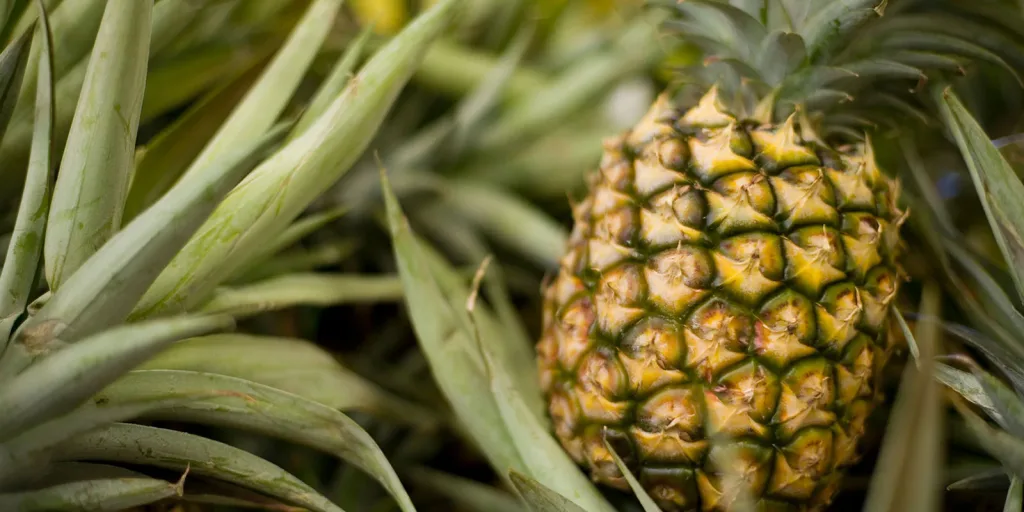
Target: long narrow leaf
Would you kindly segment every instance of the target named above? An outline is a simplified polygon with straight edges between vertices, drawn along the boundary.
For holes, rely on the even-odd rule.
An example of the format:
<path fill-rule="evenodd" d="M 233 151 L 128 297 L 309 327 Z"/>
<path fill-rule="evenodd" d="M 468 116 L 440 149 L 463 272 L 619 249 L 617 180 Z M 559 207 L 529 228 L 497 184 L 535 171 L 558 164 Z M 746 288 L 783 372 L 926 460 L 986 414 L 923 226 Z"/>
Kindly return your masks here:
<path fill-rule="evenodd" d="M 981 127 L 972 117 L 951 88 L 933 87 L 933 97 L 939 105 L 943 120 L 952 133 L 966 162 L 995 237 L 1002 252 L 1019 295 L 1024 299 L 1024 202 L 1019 199 L 1024 196 L 1024 185 Z"/>
<path fill-rule="evenodd" d="M 405 305 L 409 312 L 417 339 L 429 363 L 437 383 L 471 437 L 476 441 L 494 468 L 521 468 L 523 463 L 506 429 L 496 404 L 488 389 L 482 361 L 471 343 L 471 330 L 467 319 L 459 317 L 453 305 L 446 298 L 434 276 L 385 176 L 382 186 L 387 210 L 387 218 L 399 274 L 405 290 Z"/>
<path fill-rule="evenodd" d="M 415 508 L 386 457 L 370 436 L 354 421 L 335 409 L 288 392 L 248 380 L 217 374 L 175 370 L 138 370 L 130 373 L 101 392 L 96 398 L 114 404 L 124 401 L 158 400 L 163 401 L 178 397 L 183 399 L 200 395 L 206 396 L 186 401 L 178 400 L 182 404 L 148 412 L 146 418 L 192 422 L 245 430 L 279 438 L 328 452 L 356 465 L 379 481 L 397 500 L 403 511 L 410 512 Z"/>
<path fill-rule="evenodd" d="M 235 269 L 245 265 L 256 248 L 278 235 L 355 162 L 367 147 L 393 103 L 416 67 L 427 46 L 443 32 L 461 5 L 462 0 L 441 0 L 427 10 L 375 55 L 321 117 L 300 137 L 293 140 L 251 174 L 221 205 L 206 224 L 159 277 L 132 316 L 136 318 L 185 309 L 200 301 Z"/>
<path fill-rule="evenodd" d="M 218 316 L 183 317 L 115 328 L 60 349 L 31 366 L 0 389 L 0 408 L 4 413 L 0 420 L 0 439 L 5 439 L 31 425 L 56 417 L 85 400 L 120 376 L 176 341 L 188 337 L 231 328 L 234 323 L 230 317 Z"/>
<path fill-rule="evenodd" d="M 297 137 L 306 131 L 327 109 L 336 97 L 341 93 L 348 82 L 352 77 L 352 72 L 361 57 L 370 38 L 373 33 L 372 27 L 367 26 L 361 32 L 349 45 L 328 76 L 321 85 L 298 121 L 289 138 Z"/>
<path fill-rule="evenodd" d="M 238 317 L 245 317 L 265 312 L 297 306 L 318 306 L 323 307 L 343 304 L 358 303 L 392 302 L 401 300 L 403 291 L 400 279 L 396 276 L 370 276 L 319 273 L 306 273 L 285 275 L 234 288 L 219 288 L 209 301 L 203 304 L 200 310 L 207 313 L 223 313 Z"/>
<path fill-rule="evenodd" d="M 273 125 L 296 89 L 327 35 L 342 4 L 342 0 L 314 0 L 283 46 L 245 97 L 185 174 L 189 176 L 203 168 L 223 153 L 241 142 L 260 135 Z"/>
<path fill-rule="evenodd" d="M 274 464 L 240 449 L 212 440 L 181 432 L 153 427 L 122 423 L 113 425 L 77 437 L 62 444 L 57 452 L 59 460 L 92 460 L 147 465 L 180 471 L 187 469 L 193 474 L 214 478 L 257 490 L 287 502 L 307 508 L 315 512 L 341 512 L 341 510 L 309 486 Z"/>
<path fill-rule="evenodd" d="M 109 0 L 106 7 L 83 87 L 54 189 L 43 250 L 47 280 L 53 290 L 57 289 L 119 229 L 134 157 L 134 150 L 145 82 L 151 25 L 152 2 L 131 0 Z"/>
<path fill-rule="evenodd" d="M 15 323 L 27 305 L 39 268 L 53 177 L 53 167 L 51 159 L 53 149 L 52 138 L 53 116 L 54 112 L 50 30 L 46 13 L 41 1 L 36 1 L 40 16 L 39 31 L 43 34 L 36 103 L 36 118 L 29 166 L 12 238 L 0 275 L 0 355 L 5 351 Z"/>
<path fill-rule="evenodd" d="M 524 501 L 532 512 L 584 512 L 586 510 L 532 478 L 514 471 L 510 475 L 510 479 Z"/>
<path fill-rule="evenodd" d="M 195 371 L 219 374 L 245 379 L 282 390 L 337 409 L 347 411 L 360 411 L 376 415 L 383 415 L 407 424 L 427 426 L 437 421 L 435 415 L 429 410 L 393 396 L 345 367 L 328 352 L 311 342 L 298 339 L 232 333 L 200 337 L 178 343 L 141 365 L 139 369 L 161 369 Z M 230 358 L 220 357 L 225 353 L 234 353 Z"/>
<path fill-rule="evenodd" d="M 23 82 L 30 53 L 28 45 L 30 38 L 28 32 L 20 38 L 7 46 L 0 55 L 0 138 L 2 138 L 14 113 L 18 98 L 18 91 Z M 42 44 L 46 57 L 40 57 L 46 65 L 51 65 L 52 48 L 49 41 Z M 48 29 L 45 33 L 49 35 Z"/>
<path fill-rule="evenodd" d="M 119 478 L 117 479 L 93 479 L 63 484 L 38 490 L 8 494 L 0 494 L 0 509 L 23 512 L 43 512 L 59 510 L 120 511 L 152 503 L 163 499 L 182 494 L 181 485 L 151 478 Z"/>
<path fill-rule="evenodd" d="M 261 137 L 250 140 L 215 160 L 193 179 L 181 181 L 156 203 L 119 232 L 83 263 L 80 271 L 71 276 L 50 298 L 44 307 L 24 325 L 24 332 L 46 325 L 59 326 L 48 329 L 68 343 L 123 321 L 160 272 L 207 218 L 220 201 L 287 132 L 287 126 L 280 126 Z"/>

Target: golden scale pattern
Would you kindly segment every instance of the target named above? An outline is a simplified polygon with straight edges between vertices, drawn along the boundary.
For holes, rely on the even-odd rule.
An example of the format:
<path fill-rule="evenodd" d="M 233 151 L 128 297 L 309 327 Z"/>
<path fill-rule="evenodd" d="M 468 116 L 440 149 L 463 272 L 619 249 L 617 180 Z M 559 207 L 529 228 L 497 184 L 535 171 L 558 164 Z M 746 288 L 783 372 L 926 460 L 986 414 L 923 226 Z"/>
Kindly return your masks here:
<path fill-rule="evenodd" d="M 605 445 L 606 438 L 664 510 L 724 510 L 745 491 L 761 510 L 819 510 L 830 504 L 844 469 L 854 462 L 867 418 L 880 399 L 880 372 L 892 349 L 888 311 L 902 276 L 896 261 L 901 245 L 899 229 L 906 216 L 897 206 L 898 184 L 879 172 L 870 150 L 830 151 L 803 142 L 792 118 L 778 126 L 750 126 L 723 112 L 713 87 L 695 107 L 681 113 L 664 94 L 632 130 L 606 143 L 599 171 L 590 178 L 588 196 L 574 207 L 575 225 L 558 274 L 546 283 L 543 332 L 537 348 L 540 373 L 556 435 L 569 454 L 601 484 L 629 489 Z"/>

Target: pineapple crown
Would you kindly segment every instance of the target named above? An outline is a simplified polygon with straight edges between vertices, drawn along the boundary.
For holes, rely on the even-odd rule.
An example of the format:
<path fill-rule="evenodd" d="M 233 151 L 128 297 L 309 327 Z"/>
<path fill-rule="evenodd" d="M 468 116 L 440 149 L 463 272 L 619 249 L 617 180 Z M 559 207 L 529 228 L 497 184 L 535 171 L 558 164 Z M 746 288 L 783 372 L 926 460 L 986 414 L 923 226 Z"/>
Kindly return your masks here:
<path fill-rule="evenodd" d="M 959 80 L 959 86 L 970 80 L 1006 81 L 1008 94 L 1019 95 L 1022 82 L 1017 72 L 1024 64 L 1024 19 L 1020 5 L 1010 1 L 968 2 L 952 0 L 648 0 L 650 6 L 669 8 L 673 12 L 665 25 L 684 42 L 702 51 L 703 59 L 677 70 L 671 90 L 692 105 L 712 86 L 723 108 L 738 117 L 762 123 L 778 122 L 798 112 L 802 125 L 813 125 L 813 131 L 827 138 L 863 140 L 865 130 L 883 125 L 895 127 L 908 121 L 929 124 L 933 120 L 921 89 L 930 80 Z M 969 77 L 968 68 L 982 70 Z"/>

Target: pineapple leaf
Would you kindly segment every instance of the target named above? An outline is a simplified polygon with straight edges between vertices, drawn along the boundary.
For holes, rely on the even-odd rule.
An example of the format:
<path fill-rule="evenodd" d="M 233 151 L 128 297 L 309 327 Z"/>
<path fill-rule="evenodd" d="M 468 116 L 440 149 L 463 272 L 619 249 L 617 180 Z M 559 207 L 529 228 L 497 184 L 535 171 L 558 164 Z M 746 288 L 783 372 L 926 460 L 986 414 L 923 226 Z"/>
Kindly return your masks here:
<path fill-rule="evenodd" d="M 418 342 L 430 366 L 435 380 L 467 432 L 480 448 L 493 467 L 502 468 L 522 467 L 522 461 L 507 430 L 488 387 L 479 353 L 471 344 L 471 329 L 464 310 L 449 302 L 431 266 L 426 260 L 420 242 L 412 231 L 386 177 L 382 174 L 382 184 L 390 233 L 398 271 L 403 283 L 405 303 Z"/>
<path fill-rule="evenodd" d="M 313 213 L 299 219 L 286 229 L 273 241 L 257 249 L 257 253 L 246 266 L 240 267 L 235 272 L 232 278 L 227 282 L 235 282 L 243 278 L 248 278 L 251 271 L 256 267 L 266 263 L 271 257 L 292 246 L 307 236 L 317 231 L 338 219 L 350 210 L 345 206 L 338 206 L 317 213 Z"/>
<path fill-rule="evenodd" d="M 474 311 L 475 329 L 479 331 L 481 338 L 492 341 L 490 345 L 497 355 L 498 360 L 508 365 L 507 373 L 513 381 L 514 386 L 537 418 L 545 418 L 545 407 L 530 343 L 522 338 L 517 339 L 508 335 L 509 331 L 499 324 L 485 305 L 476 303 Z M 450 304 L 466 304 L 472 294 L 466 287 L 465 279 L 451 268 L 440 254 L 424 243 L 421 247 L 421 256 L 433 270 L 435 278 Z M 489 255 L 484 254 L 481 258 L 489 260 Z M 468 339 L 472 339 L 472 329 L 470 335 Z"/>
<path fill-rule="evenodd" d="M 781 31 L 774 31 L 766 37 L 760 50 L 757 61 L 757 67 L 767 83 L 774 86 L 780 84 L 784 78 L 806 61 L 807 56 L 804 42 L 798 34 Z"/>
<path fill-rule="evenodd" d="M 58 336 L 65 342 L 71 342 L 124 320 L 134 305 L 176 253 L 215 208 L 219 202 L 286 133 L 287 126 L 280 126 L 259 138 L 254 139 L 215 160 L 193 179 L 181 181 L 156 203 L 114 236 L 81 266 L 81 270 L 66 280 L 63 287 L 52 294 L 46 305 L 24 324 L 21 331 L 30 336 L 32 330 L 42 328 Z"/>
<path fill-rule="evenodd" d="M 492 393 L 502 419 L 517 451 L 523 463 L 522 468 L 535 478 L 562 495 L 570 497 L 571 501 L 585 510 L 593 512 L 605 511 L 614 512 L 614 507 L 608 503 L 594 485 L 552 436 L 548 427 L 527 403 L 508 371 L 508 360 L 499 360 L 493 346 L 496 341 L 489 339 L 485 343 L 475 331 L 478 346 L 483 355 Z M 469 306 L 471 317 L 476 315 Z"/>
<path fill-rule="evenodd" d="M 339 237 L 339 238 L 309 247 L 296 247 L 273 256 L 263 261 L 255 261 L 252 267 L 247 269 L 236 278 L 227 280 L 229 285 L 252 285 L 260 281 L 284 276 L 290 274 L 299 274 L 310 273 L 322 267 L 329 267 L 338 265 L 357 252 L 359 242 L 352 237 Z M 214 294 L 223 289 L 221 286 Z"/>
<path fill-rule="evenodd" d="M 0 494 L 0 509 L 26 512 L 39 512 L 59 510 L 126 510 L 183 494 L 179 483 L 171 483 L 164 480 L 143 477 L 133 478 L 92 479 L 61 484 L 41 489 L 16 493 Z"/>
<path fill-rule="evenodd" d="M 29 46 L 30 34 L 26 33 L 14 42 L 6 46 L 0 56 L 0 138 L 2 138 L 13 115 L 18 97 L 17 92 L 23 83 L 30 52 Z M 52 62 L 51 58 L 52 54 L 42 57 L 48 65 Z M 49 52 L 50 48 L 49 41 L 45 45 L 45 49 Z M 46 76 L 51 78 L 52 73 Z"/>
<path fill-rule="evenodd" d="M 1012 476 L 1010 485 L 1004 505 L 1004 512 L 1016 512 L 1021 510 L 1024 505 L 1024 480 L 1018 476 Z"/>
<path fill-rule="evenodd" d="M 195 104 L 171 124 L 152 139 L 137 155 L 135 170 L 125 209 L 125 220 L 130 221 L 164 195 L 178 180 L 190 163 L 199 153 L 244 95 L 258 75 L 257 59 L 251 59 L 246 68 L 236 76 L 197 100 Z"/>
<path fill-rule="evenodd" d="M 3 463 L 0 467 L 0 482 L 15 480 L 22 476 L 18 468 L 38 466 L 49 460 L 56 445 L 73 437 L 116 422 L 134 419 L 154 409 L 175 407 L 201 396 L 201 391 L 199 395 L 160 397 L 154 400 L 147 397 L 137 400 L 128 400 L 117 403 L 112 403 L 93 397 L 70 412 L 34 426 L 28 430 L 0 444 L 0 459 Z"/>
<path fill-rule="evenodd" d="M 528 203 L 494 186 L 463 180 L 452 182 L 447 190 L 447 203 L 473 222 L 488 235 L 546 268 L 555 268 L 566 243 L 568 236 L 563 227 Z"/>
<path fill-rule="evenodd" d="M 278 236 L 318 197 L 344 174 L 363 153 L 412 73 L 429 43 L 441 34 L 462 4 L 462 0 L 441 0 L 428 9 L 372 57 L 342 93 L 306 132 L 286 145 L 256 169 L 218 208 L 207 222 L 159 277 L 133 313 L 134 319 L 191 307 L 205 299 L 211 291 L 238 268 L 246 265 L 255 248 Z"/>
<path fill-rule="evenodd" d="M 283 501 L 307 508 L 314 512 L 342 512 L 339 508 L 306 484 L 277 466 L 246 451 L 212 440 L 181 432 L 148 426 L 118 423 L 76 437 L 61 444 L 55 454 L 56 460 L 90 460 L 145 465 L 180 471 L 188 469 L 192 474 L 214 478 L 262 492 Z M 198 462 L 216 460 L 216 465 Z"/>
<path fill-rule="evenodd" d="M 279 389 L 340 410 L 356 410 L 386 416 L 402 423 L 427 427 L 438 421 L 436 415 L 429 410 L 393 396 L 343 366 L 329 353 L 310 342 L 299 339 L 238 334 L 225 334 L 197 338 L 180 342 L 141 365 L 139 369 L 181 370 L 214 373 L 248 380 Z M 225 353 L 235 354 L 230 358 L 218 357 Z"/>
<path fill-rule="evenodd" d="M 186 177 L 198 172 L 219 156 L 241 142 L 260 135 L 272 126 L 287 104 L 327 36 L 339 11 L 343 0 L 313 0 L 299 22 L 256 83 L 250 88 L 245 97 L 185 173 Z"/>
<path fill-rule="evenodd" d="M 1003 463 L 1015 476 L 1020 477 L 1024 474 L 1024 441 L 1002 430 L 993 428 L 974 412 L 959 400 L 953 400 L 953 404 L 964 420 L 967 431 L 976 443 L 995 459 Z"/>
<path fill-rule="evenodd" d="M 995 405 L 984 389 L 977 377 L 972 374 L 944 364 L 936 364 L 935 373 L 935 378 L 973 404 L 983 408 L 991 416 L 995 418 L 999 415 Z"/>
<path fill-rule="evenodd" d="M 920 311 L 929 318 L 918 321 L 916 334 L 904 329 L 908 342 L 913 347 L 916 365 L 906 367 L 886 430 L 878 462 L 873 472 L 864 510 L 905 510 L 938 511 L 940 472 L 945 454 L 942 446 L 945 428 L 941 389 L 933 379 L 935 363 L 934 358 L 940 347 L 941 294 L 937 282 L 925 282 Z M 900 323 L 905 327 L 905 323 L 899 318 Z"/>
<path fill-rule="evenodd" d="M 1024 196 L 1024 185 L 1016 175 L 981 127 L 971 116 L 952 89 L 935 86 L 932 91 L 934 99 L 939 105 L 943 121 L 951 132 L 966 162 L 976 189 L 995 237 L 1002 252 L 1016 288 L 1020 297 L 1024 298 L 1024 204 L 1019 199 Z"/>
<path fill-rule="evenodd" d="M 972 372 L 977 378 L 998 413 L 992 417 L 1006 430 L 1016 436 L 1024 438 L 1024 405 L 1020 397 L 998 379 L 980 368 L 972 368 Z"/>
<path fill-rule="evenodd" d="M 1000 489 L 1005 488 L 1007 481 L 1007 475 L 1006 471 L 1001 465 L 995 468 L 978 470 L 976 473 L 961 479 L 957 480 L 946 486 L 946 490 L 980 490 L 992 488 L 993 485 Z"/>
<path fill-rule="evenodd" d="M 887 0 L 844 0 L 825 3 L 822 7 L 810 14 L 799 32 L 805 41 L 809 57 L 813 61 L 817 61 L 828 56 L 833 46 L 840 42 L 849 34 L 868 20 L 881 16 Z"/>
<path fill-rule="evenodd" d="M 148 58 L 152 3 L 132 0 L 112 0 L 105 2 L 106 8 L 87 71 L 84 84 L 54 188 L 43 250 L 47 282 L 52 290 L 56 290 L 119 229 L 131 173 Z"/>
<path fill-rule="evenodd" d="M 565 497 L 545 486 L 533 478 L 512 470 L 509 474 L 511 482 L 531 511 L 536 512 L 585 512 L 585 510 Z"/>
<path fill-rule="evenodd" d="M 523 506 L 516 497 L 493 486 L 483 484 L 478 481 L 424 468 L 414 468 L 407 473 L 412 481 L 438 492 L 469 510 L 476 510 L 496 512 L 523 512 Z"/>
<path fill-rule="evenodd" d="M 57 6 L 48 8 L 52 35 L 52 52 L 53 80 L 61 78 L 85 59 L 97 38 L 97 34 L 108 0 L 62 0 Z M 27 111 L 36 92 L 40 45 L 38 32 L 33 40 L 31 52 L 26 70 L 26 76 L 18 95 L 18 103 Z"/>
<path fill-rule="evenodd" d="M 150 50 L 151 54 L 156 54 L 172 43 L 196 18 L 205 6 L 203 2 L 197 2 L 193 0 L 161 0 L 155 3 L 152 14 L 153 26 L 151 36 Z"/>
<path fill-rule="evenodd" d="M 202 305 L 200 310 L 205 313 L 224 313 L 239 318 L 246 317 L 269 311 L 284 309 L 301 305 L 324 307 L 343 304 L 386 302 L 400 301 L 402 297 L 402 282 L 397 276 L 354 275 L 319 273 L 301 273 L 277 276 L 261 281 L 232 288 L 222 287 L 216 290 L 210 300 Z"/>
<path fill-rule="evenodd" d="M 373 33 L 372 27 L 366 26 L 360 33 L 348 46 L 327 77 L 323 82 L 297 122 L 295 127 L 289 136 L 289 140 L 297 137 L 303 133 L 327 110 L 334 98 L 338 97 L 353 77 L 352 72 L 363 55 L 367 44 Z"/>
<path fill-rule="evenodd" d="M 3 265 L 0 269 L 0 343 L 0 355 L 5 352 L 16 322 L 27 306 L 39 269 L 54 168 L 51 161 L 53 149 L 52 139 L 53 115 L 52 50 L 50 43 L 48 17 L 40 0 L 36 0 L 40 15 L 39 30 L 44 34 L 40 56 L 42 60 L 39 71 L 32 153 L 26 180 L 14 228 L 15 235 L 11 239 Z"/>
<path fill-rule="evenodd" d="M 942 34 L 922 32 L 898 32 L 887 35 L 882 44 L 893 51 L 901 49 L 913 49 L 919 51 L 927 51 L 957 55 L 974 60 L 986 60 L 1001 67 L 1009 73 L 1024 87 L 1024 82 L 1015 68 L 1009 65 L 1002 57 L 982 46 L 963 39 Z"/>
<path fill-rule="evenodd" d="M 841 66 L 844 69 L 855 74 L 858 78 L 887 79 L 912 79 L 916 80 L 925 78 L 924 72 L 919 68 L 896 61 L 884 58 L 873 58 L 846 63 Z"/>
<path fill-rule="evenodd" d="M 123 374 L 177 341 L 184 338 L 232 328 L 235 322 L 227 316 L 183 316 L 178 318 L 121 326 L 102 332 L 74 344 L 64 346 L 44 356 L 8 382 L 0 391 L 0 407 L 6 412 L 0 420 L 0 439 L 7 439 L 33 425 L 56 417 L 76 406 Z"/>
<path fill-rule="evenodd" d="M 605 437 L 604 442 L 605 447 L 612 457 L 614 462 L 626 480 L 645 512 L 661 512 L 661 508 L 654 501 L 636 478 L 608 440 Z"/>
<path fill-rule="evenodd" d="M 334 408 L 279 389 L 240 378 L 210 373 L 176 370 L 138 370 L 129 373 L 100 393 L 96 398 L 112 405 L 125 401 L 155 400 L 164 402 L 178 397 L 181 403 L 146 412 L 145 418 L 190 422 L 239 429 L 275 437 L 325 451 L 356 465 L 378 480 L 395 498 L 404 512 L 413 512 L 415 508 L 386 457 L 371 437 L 354 421 Z M 335 393 L 345 388 L 334 388 Z"/>

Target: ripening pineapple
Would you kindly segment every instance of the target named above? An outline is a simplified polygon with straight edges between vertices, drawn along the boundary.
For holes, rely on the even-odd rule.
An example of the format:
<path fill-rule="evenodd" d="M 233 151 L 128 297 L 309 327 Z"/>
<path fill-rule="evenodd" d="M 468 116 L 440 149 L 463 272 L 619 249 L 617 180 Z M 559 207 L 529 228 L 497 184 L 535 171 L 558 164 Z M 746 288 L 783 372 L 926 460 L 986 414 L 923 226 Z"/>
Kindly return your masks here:
<path fill-rule="evenodd" d="M 545 284 L 543 329 L 537 348 L 540 374 L 556 436 L 566 450 L 598 483 L 629 490 L 604 441 L 614 448 L 663 510 L 731 510 L 738 499 L 749 499 L 757 510 L 822 510 L 832 502 L 845 470 L 855 462 L 868 418 L 883 399 L 881 378 L 896 342 L 890 312 L 904 276 L 899 263 L 903 242 L 899 233 L 908 213 L 898 205 L 900 184 L 879 166 L 859 119 L 899 125 L 914 108 L 910 90 L 945 53 L 928 63 L 911 38 L 887 37 L 888 26 L 927 26 L 928 16 L 912 10 L 871 11 L 878 2 L 847 2 L 847 8 L 821 1 L 772 3 L 791 7 L 788 15 L 707 2 L 683 1 L 672 23 L 714 57 L 685 75 L 691 83 L 663 93 L 634 128 L 606 142 L 598 171 L 589 176 L 587 196 L 574 205 L 574 227 L 558 272 Z M 866 23 L 848 23 L 855 6 L 872 12 Z M 816 25 L 836 14 L 835 34 L 822 34 Z"/>

